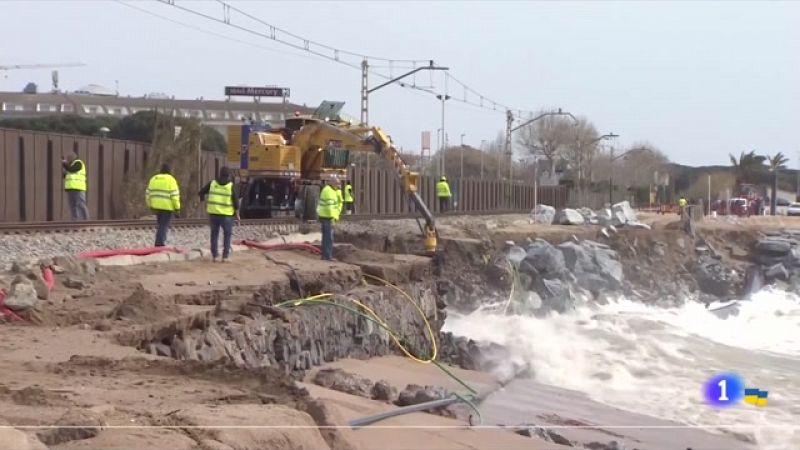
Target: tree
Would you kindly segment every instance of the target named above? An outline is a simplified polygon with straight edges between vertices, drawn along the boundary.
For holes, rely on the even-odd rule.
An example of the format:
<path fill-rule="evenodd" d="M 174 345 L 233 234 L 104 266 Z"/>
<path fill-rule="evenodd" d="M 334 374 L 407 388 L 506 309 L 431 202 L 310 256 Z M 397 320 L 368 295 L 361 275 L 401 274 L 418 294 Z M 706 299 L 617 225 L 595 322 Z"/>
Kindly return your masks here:
<path fill-rule="evenodd" d="M 593 164 L 597 151 L 598 137 L 598 133 L 594 125 L 586 117 L 578 117 L 576 123 L 571 125 L 573 140 L 565 146 L 562 155 L 568 169 L 572 173 L 572 177 L 576 182 L 578 188 L 582 193 L 588 179 L 591 180 Z"/>
<path fill-rule="evenodd" d="M 761 175 L 764 169 L 764 164 L 766 157 L 761 155 L 757 155 L 753 149 L 749 153 L 741 152 L 738 159 L 731 154 L 729 156 L 736 175 L 736 184 L 738 188 L 741 184 L 758 183 L 761 179 Z"/>
<path fill-rule="evenodd" d="M 776 206 L 778 186 L 778 171 L 785 169 L 785 165 L 789 160 L 780 151 L 774 155 L 767 158 L 769 170 L 772 174 L 772 193 L 770 197 L 770 214 L 774 216 L 776 213 Z"/>
<path fill-rule="evenodd" d="M 551 177 L 555 169 L 555 164 L 562 155 L 563 150 L 574 141 L 574 126 L 571 120 L 562 116 L 545 116 L 538 120 L 527 125 L 519 130 L 517 141 L 530 155 L 543 155 L 550 161 Z M 538 114 L 543 114 L 547 111 L 542 111 Z"/>

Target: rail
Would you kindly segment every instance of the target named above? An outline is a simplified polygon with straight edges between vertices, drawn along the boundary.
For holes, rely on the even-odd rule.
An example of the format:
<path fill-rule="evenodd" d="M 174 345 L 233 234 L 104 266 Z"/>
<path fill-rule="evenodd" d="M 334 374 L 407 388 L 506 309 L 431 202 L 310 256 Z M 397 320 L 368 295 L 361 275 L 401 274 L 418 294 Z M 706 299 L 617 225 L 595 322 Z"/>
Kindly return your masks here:
<path fill-rule="evenodd" d="M 132 230 L 137 229 L 153 229 L 156 225 L 155 218 L 145 218 L 143 219 L 121 220 L 105 220 L 70 222 L 71 221 L 51 222 L 0 222 L 0 235 L 79 232 L 108 229 Z M 414 212 L 404 214 L 369 214 L 343 215 L 341 221 L 348 221 L 415 219 L 418 217 Z M 263 226 L 300 225 L 304 222 L 289 216 L 266 219 L 245 219 L 240 221 L 240 226 Z M 174 219 L 169 226 L 174 229 L 203 227 L 208 225 L 208 220 L 203 218 L 186 218 L 182 219 Z M 524 213 L 520 211 L 506 210 L 507 211 L 483 212 L 448 212 L 436 216 L 440 217 L 516 214 Z"/>

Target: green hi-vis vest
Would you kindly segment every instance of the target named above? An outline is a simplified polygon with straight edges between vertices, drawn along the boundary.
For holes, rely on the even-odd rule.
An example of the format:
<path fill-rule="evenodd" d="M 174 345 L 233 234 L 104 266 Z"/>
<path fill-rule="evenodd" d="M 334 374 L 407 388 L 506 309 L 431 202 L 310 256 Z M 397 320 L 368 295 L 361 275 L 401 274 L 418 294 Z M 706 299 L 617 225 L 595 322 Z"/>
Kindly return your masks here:
<path fill-rule="evenodd" d="M 353 190 L 352 185 L 346 185 L 344 189 L 344 203 L 354 203 Z"/>
<path fill-rule="evenodd" d="M 148 207 L 154 210 L 167 211 L 180 211 L 180 194 L 178 184 L 174 177 L 169 174 L 156 174 L 150 180 L 146 192 L 146 198 Z"/>
<path fill-rule="evenodd" d="M 87 191 L 86 172 L 86 167 L 82 160 L 74 160 L 81 164 L 81 169 L 77 172 L 67 172 L 64 179 L 64 190 Z"/>
<path fill-rule="evenodd" d="M 336 191 L 329 185 L 325 185 L 320 193 L 317 209 L 317 214 L 320 219 L 330 219 L 339 220 L 341 208 L 340 205 L 340 198 Z"/>
<path fill-rule="evenodd" d="M 233 216 L 235 212 L 232 196 L 233 188 L 233 181 L 221 186 L 215 179 L 211 182 L 207 200 L 207 213 L 209 214 L 225 216 Z"/>
<path fill-rule="evenodd" d="M 436 185 L 436 189 L 437 197 L 442 198 L 447 198 L 451 197 L 451 193 L 450 191 L 449 184 L 445 181 L 439 181 Z"/>

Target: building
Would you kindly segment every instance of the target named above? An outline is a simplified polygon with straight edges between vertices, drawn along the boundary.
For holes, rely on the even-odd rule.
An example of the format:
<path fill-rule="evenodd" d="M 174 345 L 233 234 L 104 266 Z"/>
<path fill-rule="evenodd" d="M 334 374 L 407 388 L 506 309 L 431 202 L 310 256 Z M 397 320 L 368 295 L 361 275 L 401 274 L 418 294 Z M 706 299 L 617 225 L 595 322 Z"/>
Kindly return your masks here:
<path fill-rule="evenodd" d="M 262 121 L 279 126 L 286 117 L 298 111 L 303 114 L 312 113 L 313 109 L 286 102 L 267 103 L 254 101 L 212 100 L 183 100 L 161 94 L 153 94 L 142 97 L 120 96 L 102 86 L 89 85 L 70 93 L 59 92 L 41 93 L 0 92 L 0 118 L 32 118 L 63 114 L 74 114 L 87 117 L 107 116 L 112 117 L 124 117 L 142 111 L 151 111 L 155 109 L 163 113 L 171 113 L 177 117 L 196 118 L 206 125 L 215 127 L 224 132 L 226 125 L 240 124 L 244 120 Z"/>

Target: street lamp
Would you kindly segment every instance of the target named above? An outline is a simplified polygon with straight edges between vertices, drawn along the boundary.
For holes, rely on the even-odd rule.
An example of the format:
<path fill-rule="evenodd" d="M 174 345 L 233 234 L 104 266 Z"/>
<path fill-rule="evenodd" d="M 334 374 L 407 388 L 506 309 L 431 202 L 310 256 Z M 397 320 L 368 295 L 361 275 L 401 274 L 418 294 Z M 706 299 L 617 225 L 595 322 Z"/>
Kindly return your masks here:
<path fill-rule="evenodd" d="M 465 135 L 463 132 L 460 137 L 461 138 L 460 159 L 460 179 L 463 179 L 464 175 L 464 149 L 465 151 L 464 143 L 464 139 Z"/>
<path fill-rule="evenodd" d="M 515 127 L 512 127 L 513 116 L 512 116 L 511 111 L 507 111 L 507 126 L 505 147 L 505 151 L 509 158 L 509 190 L 511 187 L 510 183 L 513 181 L 513 153 L 511 150 L 511 139 L 512 133 L 545 117 L 552 116 L 568 116 L 576 123 L 578 123 L 578 119 L 572 114 L 568 112 L 563 112 L 560 107 L 558 110 L 554 111 L 545 112 L 534 118 L 528 120 Z M 534 197 L 536 197 L 536 191 L 538 188 L 538 174 L 536 172 L 534 182 Z"/>
<path fill-rule="evenodd" d="M 615 138 L 620 137 L 612 132 L 612 133 L 605 134 L 598 137 L 585 144 L 581 143 L 581 141 L 577 138 L 578 162 L 578 190 L 580 198 L 579 199 L 579 203 L 583 202 L 585 196 L 583 190 L 582 176 L 583 174 L 583 148 L 590 147 L 602 140 Z"/>
<path fill-rule="evenodd" d="M 480 158 L 481 156 L 480 165 L 480 178 L 483 179 L 484 177 L 483 173 L 484 165 L 484 155 L 485 151 L 484 148 L 485 140 L 481 140 L 480 149 L 481 153 Z M 800 170 L 798 173 L 800 174 Z"/>

